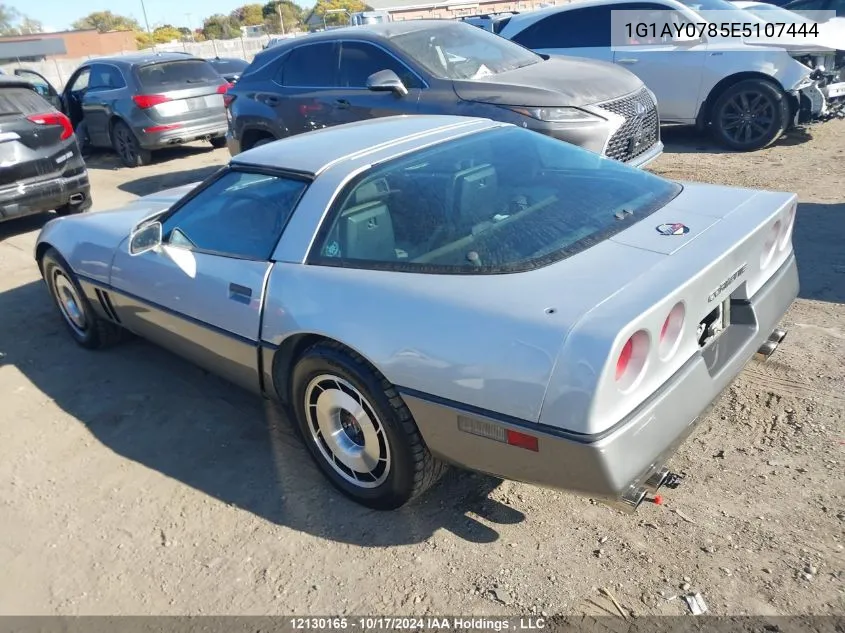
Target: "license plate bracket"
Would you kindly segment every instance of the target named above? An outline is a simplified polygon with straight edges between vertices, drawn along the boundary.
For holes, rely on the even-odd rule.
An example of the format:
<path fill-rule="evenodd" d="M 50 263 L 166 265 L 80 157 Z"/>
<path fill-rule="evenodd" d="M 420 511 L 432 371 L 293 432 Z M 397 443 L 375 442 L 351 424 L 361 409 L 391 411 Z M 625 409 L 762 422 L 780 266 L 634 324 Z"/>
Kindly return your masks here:
<path fill-rule="evenodd" d="M 715 341 L 730 326 L 730 298 L 726 298 L 700 321 L 698 326 L 697 333 L 698 343 L 701 348 L 707 347 Z"/>

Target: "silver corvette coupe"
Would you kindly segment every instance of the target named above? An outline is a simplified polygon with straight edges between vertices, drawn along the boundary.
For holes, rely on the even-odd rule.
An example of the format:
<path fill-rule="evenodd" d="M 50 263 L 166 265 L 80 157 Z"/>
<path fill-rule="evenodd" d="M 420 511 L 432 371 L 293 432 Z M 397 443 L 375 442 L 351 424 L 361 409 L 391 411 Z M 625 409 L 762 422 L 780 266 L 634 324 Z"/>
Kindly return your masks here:
<path fill-rule="evenodd" d="M 340 490 L 367 506 L 388 510 L 403 505 L 435 482 L 447 462 L 510 479 L 578 492 L 632 510 L 670 478 L 665 462 L 702 414 L 755 354 L 770 355 L 786 333 L 776 326 L 799 291 L 792 242 L 796 195 L 668 181 L 559 141 L 510 125 L 476 118 L 421 116 L 380 118 L 299 135 L 242 153 L 203 183 L 142 198 L 123 209 L 50 221 L 38 237 L 35 255 L 51 295 L 73 338 L 84 347 L 99 348 L 134 332 L 286 407 L 323 474 Z"/>

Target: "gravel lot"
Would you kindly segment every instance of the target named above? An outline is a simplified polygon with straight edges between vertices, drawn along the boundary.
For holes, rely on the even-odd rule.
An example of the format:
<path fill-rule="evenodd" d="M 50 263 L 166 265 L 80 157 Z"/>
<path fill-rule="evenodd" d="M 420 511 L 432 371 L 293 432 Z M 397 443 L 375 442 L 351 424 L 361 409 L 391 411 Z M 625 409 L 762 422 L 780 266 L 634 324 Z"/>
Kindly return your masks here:
<path fill-rule="evenodd" d="M 152 345 L 137 340 L 106 352 L 91 353 L 74 346 L 50 303 L 31 255 L 35 237 L 47 216 L 0 224 L 0 614 L 566 614 L 616 612 L 599 590 L 606 587 L 624 609 L 637 614 L 687 614 L 681 593 L 700 591 L 712 614 L 845 614 L 845 184 L 845 121 L 832 121 L 752 154 L 724 154 L 687 130 L 666 130 L 667 152 L 652 168 L 667 177 L 799 192 L 801 202 L 794 236 L 803 290 L 785 320 L 790 334 L 769 363 L 750 365 L 673 460 L 673 469 L 689 474 L 682 488 L 666 493 L 666 506 L 644 505 L 634 516 L 624 515 L 583 498 L 466 473 L 453 473 L 418 503 L 395 514 L 374 513 L 347 501 L 327 486 L 277 410 Z M 91 160 L 95 210 L 115 207 L 140 195 L 202 178 L 227 160 L 228 152 L 197 145 L 171 151 L 146 168 L 123 169 L 108 155 Z"/>

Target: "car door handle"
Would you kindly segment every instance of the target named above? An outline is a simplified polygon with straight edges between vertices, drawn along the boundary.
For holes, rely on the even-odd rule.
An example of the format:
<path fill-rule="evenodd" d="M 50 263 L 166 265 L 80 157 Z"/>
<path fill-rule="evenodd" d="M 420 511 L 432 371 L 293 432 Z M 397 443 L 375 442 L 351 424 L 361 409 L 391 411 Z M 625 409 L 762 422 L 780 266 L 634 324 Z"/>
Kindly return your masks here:
<path fill-rule="evenodd" d="M 337 99 L 336 102 L 337 107 L 341 109 L 347 109 L 350 107 L 350 103 L 347 100 L 343 99 Z"/>
<path fill-rule="evenodd" d="M 633 64 L 638 62 L 638 59 L 634 58 L 623 58 L 618 60 L 618 63 L 623 64 Z"/>
<path fill-rule="evenodd" d="M 235 283 L 229 283 L 229 298 L 232 300 L 244 303 L 249 303 L 252 295 L 252 289 Z"/>

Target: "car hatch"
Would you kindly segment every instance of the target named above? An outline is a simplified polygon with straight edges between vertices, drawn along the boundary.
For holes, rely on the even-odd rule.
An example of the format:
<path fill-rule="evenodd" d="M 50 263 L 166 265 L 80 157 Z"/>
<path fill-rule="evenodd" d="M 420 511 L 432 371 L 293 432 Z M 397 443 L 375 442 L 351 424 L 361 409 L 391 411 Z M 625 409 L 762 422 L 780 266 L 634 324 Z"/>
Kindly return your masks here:
<path fill-rule="evenodd" d="M 48 103 L 32 90 L 22 86 L 0 86 L 0 187 L 34 177 L 45 176 L 61 170 L 62 163 L 67 161 L 69 149 L 62 142 L 62 136 L 69 136 L 70 123 Z"/>
<path fill-rule="evenodd" d="M 132 98 L 138 106 L 146 110 L 153 119 L 168 120 L 187 118 L 197 118 L 223 112 L 223 94 L 226 84 L 207 61 L 196 59 L 157 62 L 145 65 L 136 69 L 140 92 Z"/>

